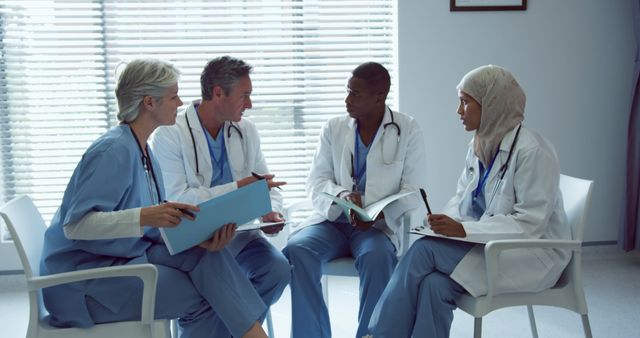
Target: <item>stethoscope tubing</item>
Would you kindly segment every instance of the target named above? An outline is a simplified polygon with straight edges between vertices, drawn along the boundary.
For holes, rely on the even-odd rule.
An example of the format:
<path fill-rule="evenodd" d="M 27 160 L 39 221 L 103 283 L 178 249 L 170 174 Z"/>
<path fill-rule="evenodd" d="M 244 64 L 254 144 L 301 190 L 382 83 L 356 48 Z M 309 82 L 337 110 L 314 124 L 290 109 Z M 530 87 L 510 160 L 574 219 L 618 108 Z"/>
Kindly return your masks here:
<path fill-rule="evenodd" d="M 391 121 L 383 125 L 383 133 L 381 141 L 384 144 L 381 144 L 382 158 L 384 164 L 388 165 L 394 162 L 392 157 L 392 161 L 386 162 L 384 154 L 384 147 L 385 133 L 388 127 L 394 127 L 397 132 L 397 139 L 396 148 L 400 141 L 401 131 L 400 127 L 395 121 L 393 112 L 389 107 L 385 108 L 388 109 L 390 114 Z M 356 173 L 353 152 L 351 155 L 351 175 L 353 188 L 351 189 L 354 190 L 357 185 L 357 181 L 360 179 L 356 179 Z M 395 157 L 395 153 L 397 153 L 397 147 L 395 152 L 393 157 Z M 357 144 L 354 143 L 354 147 L 357 147 Z M 357 154 L 357 149 L 355 151 Z"/>
<path fill-rule="evenodd" d="M 199 160 L 196 145 L 195 139 L 191 126 L 188 116 L 185 113 L 185 118 L 189 132 L 192 143 L 194 154 L 196 169 L 196 176 L 200 176 L 199 165 Z M 227 128 L 227 138 L 230 139 L 231 137 L 231 128 L 234 128 L 239 135 L 242 141 L 244 141 L 243 135 L 239 127 L 234 124 L 232 123 L 234 122 L 229 122 L 229 126 Z"/>

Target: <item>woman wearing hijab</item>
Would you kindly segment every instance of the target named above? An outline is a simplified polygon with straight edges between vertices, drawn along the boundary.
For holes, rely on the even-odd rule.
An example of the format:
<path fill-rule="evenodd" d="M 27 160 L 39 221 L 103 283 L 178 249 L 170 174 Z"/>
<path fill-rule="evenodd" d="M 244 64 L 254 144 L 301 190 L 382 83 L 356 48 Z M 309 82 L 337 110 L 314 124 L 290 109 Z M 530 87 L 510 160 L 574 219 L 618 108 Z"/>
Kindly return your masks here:
<path fill-rule="evenodd" d="M 570 239 L 570 234 L 559 188 L 559 163 L 553 146 L 539 134 L 522 124 L 526 96 L 515 79 L 505 68 L 488 65 L 473 70 L 464 76 L 457 88 L 460 102 L 457 111 L 467 131 L 476 131 L 466 156 L 465 166 L 458 181 L 456 194 L 449 202 L 442 213 L 427 215 L 425 222 L 437 235 L 463 238 L 469 235 L 481 235 L 488 239 L 524 238 L 529 239 Z M 399 263 L 372 315 L 369 328 L 374 338 L 399 337 L 448 337 L 457 297 L 466 292 L 475 297 L 487 294 L 484 253 L 484 245 L 434 237 L 423 237 L 415 242 Z M 502 253 L 498 262 L 500 278 L 497 282 L 496 293 L 505 293 L 513 291 L 539 291 L 553 286 L 568 262 L 570 254 L 560 249 L 512 249 Z"/>

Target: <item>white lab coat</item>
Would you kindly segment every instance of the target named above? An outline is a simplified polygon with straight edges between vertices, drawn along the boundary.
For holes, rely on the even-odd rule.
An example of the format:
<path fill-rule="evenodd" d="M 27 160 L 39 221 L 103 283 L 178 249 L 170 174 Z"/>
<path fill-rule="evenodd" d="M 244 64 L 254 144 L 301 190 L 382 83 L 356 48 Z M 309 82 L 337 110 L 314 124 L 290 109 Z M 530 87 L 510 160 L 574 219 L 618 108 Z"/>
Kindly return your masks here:
<path fill-rule="evenodd" d="M 366 169 L 366 184 L 363 204 L 366 206 L 387 196 L 402 191 L 415 191 L 424 185 L 425 155 L 423 135 L 416 121 L 411 116 L 393 111 L 393 118 L 400 128 L 399 144 L 395 128 L 389 125 L 385 134 L 383 126 L 391 121 L 391 110 L 387 108 L 382 122 L 370 147 L 367 158 Z M 293 230 L 297 231 L 306 226 L 319 223 L 326 220 L 333 221 L 341 214 L 332 211 L 332 201 L 321 195 L 322 191 L 334 195 L 352 188 L 351 167 L 351 156 L 354 152 L 356 125 L 355 120 L 346 115 L 331 119 L 324 125 L 308 178 L 306 188 L 314 206 L 314 213 Z M 397 200 L 383 209 L 386 222 L 379 222 L 374 225 L 385 233 L 392 241 L 400 253 L 404 243 L 400 243 L 402 236 L 397 235 L 402 225 L 402 216 L 406 211 L 419 209 L 423 204 L 418 193 Z M 385 164 L 382 157 L 382 141 L 384 137 L 385 149 L 392 148 L 386 154 L 385 158 L 389 164 Z M 398 145 L 397 151 L 393 152 L 393 146 Z"/>
<path fill-rule="evenodd" d="M 238 123 L 232 123 L 242 132 L 242 138 L 235 128 L 230 127 L 230 122 L 226 122 L 220 132 L 224 133 L 226 149 L 230 167 L 234 182 L 212 187 L 210 187 L 213 170 L 207 140 L 194 107 L 195 100 L 187 107 L 186 111 L 177 116 L 175 125 L 158 127 L 150 139 L 149 143 L 162 171 L 167 197 L 169 199 L 188 203 L 197 204 L 230 191 L 237 189 L 237 180 L 251 175 L 252 171 L 259 173 L 265 173 L 269 172 L 266 162 L 261 150 L 258 132 L 254 124 L 250 121 L 244 118 Z M 257 230 L 238 233 L 229 246 L 230 251 L 235 255 L 250 241 L 261 236 L 262 232 Z M 282 195 L 275 189 L 270 190 L 272 209 L 280 212 L 282 208 Z M 193 144 L 187 123 L 186 117 L 188 117 L 196 147 L 200 175 L 196 173 L 196 162 Z"/>
<path fill-rule="evenodd" d="M 539 134 L 523 126 L 514 149 L 511 160 L 502 182 L 491 201 L 493 193 L 500 176 L 500 167 L 506 162 L 510 148 L 515 136 L 517 127 L 505 135 L 501 144 L 493 168 L 488 177 L 484 192 L 487 209 L 481 219 L 475 222 L 470 215 L 472 192 L 476 189 L 479 178 L 479 161 L 473 150 L 473 141 L 470 142 L 464 169 L 459 179 L 456 194 L 448 203 L 443 213 L 461 222 L 468 234 L 491 234 L 500 239 L 513 238 L 540 239 L 570 239 L 571 235 L 564 211 L 559 185 L 560 168 L 556 153 L 552 145 Z M 553 286 L 568 262 L 570 254 L 564 250 L 550 249 L 517 249 L 503 252 L 499 259 L 499 276 L 495 292 L 500 293 L 516 291 L 539 291 Z M 484 252 L 484 245 L 477 245 L 463 258 L 450 276 L 460 284 L 473 296 L 479 296 L 487 293 Z"/>

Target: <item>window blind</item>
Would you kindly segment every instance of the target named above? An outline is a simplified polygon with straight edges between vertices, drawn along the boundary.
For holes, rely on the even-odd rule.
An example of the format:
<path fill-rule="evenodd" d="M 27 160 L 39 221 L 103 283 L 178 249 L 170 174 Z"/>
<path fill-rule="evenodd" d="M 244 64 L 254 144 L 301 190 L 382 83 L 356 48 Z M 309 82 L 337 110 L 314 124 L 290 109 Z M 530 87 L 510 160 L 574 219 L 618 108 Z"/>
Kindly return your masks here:
<path fill-rule="evenodd" d="M 5 201 L 22 194 L 30 195 L 48 221 L 61 203 L 62 194 L 72 172 L 84 151 L 90 143 L 108 128 L 105 76 L 105 53 L 102 35 L 101 8 L 100 3 L 83 1 L 6 1 L 2 7 L 2 67 L 4 83 L 0 96 L 2 115 L 0 130 L 2 142 L 2 196 Z"/>
<path fill-rule="evenodd" d="M 321 127 L 331 117 L 346 114 L 344 103 L 346 84 L 351 70 L 364 61 L 378 61 L 388 68 L 392 77 L 392 90 L 387 103 L 396 107 L 396 29 L 394 0 L 348 1 L 301 0 L 291 1 L 50 1 L 6 1 L 2 8 L 2 60 L 0 67 L 6 81 L 0 83 L 0 97 L 2 144 L 2 193 L 5 201 L 19 194 L 31 194 L 46 219 L 50 219 L 59 205 L 68 180 L 82 153 L 93 140 L 116 123 L 115 72 L 120 63 L 139 57 L 154 57 L 170 61 L 181 70 L 180 94 L 185 104 L 200 97 L 199 74 L 207 61 L 218 56 L 229 55 L 243 59 L 253 66 L 253 108 L 244 114 L 256 123 L 262 140 L 262 148 L 271 171 L 289 184 L 284 188 L 285 204 L 305 197 L 304 186 Z"/>

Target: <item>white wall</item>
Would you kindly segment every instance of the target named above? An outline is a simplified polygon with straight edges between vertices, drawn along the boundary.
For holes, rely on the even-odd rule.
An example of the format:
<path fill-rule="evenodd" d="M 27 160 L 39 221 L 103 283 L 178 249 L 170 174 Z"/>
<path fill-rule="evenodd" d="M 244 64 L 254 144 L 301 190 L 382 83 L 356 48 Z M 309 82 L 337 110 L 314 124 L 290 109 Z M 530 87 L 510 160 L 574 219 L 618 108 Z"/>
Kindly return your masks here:
<path fill-rule="evenodd" d="M 562 173 L 595 180 L 594 194 L 584 240 L 593 242 L 617 240 L 617 231 L 622 220 L 627 128 L 631 94 L 633 64 L 636 46 L 632 28 L 630 0 L 532 0 L 526 11 L 504 12 L 450 12 L 447 0 L 399 0 L 398 10 L 399 32 L 399 88 L 400 110 L 416 116 L 424 132 L 429 166 L 426 171 L 430 200 L 436 209 L 441 208 L 455 191 L 455 183 L 461 171 L 467 144 L 473 134 L 464 131 L 456 113 L 457 97 L 455 86 L 467 71 L 484 64 L 496 64 L 511 70 L 527 94 L 525 123 L 545 135 L 556 147 L 561 163 Z"/>

